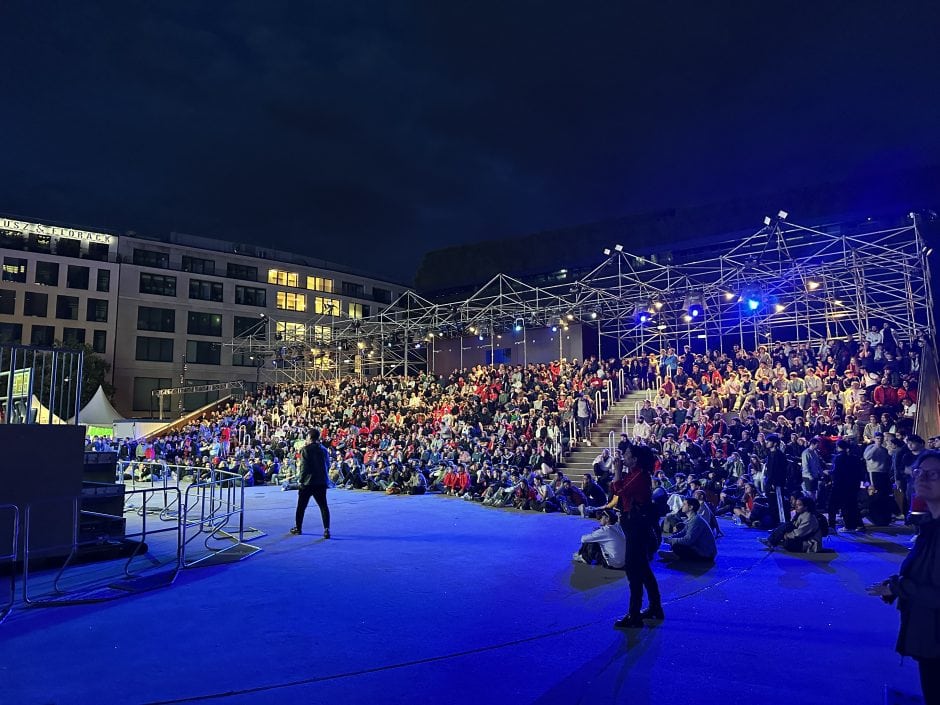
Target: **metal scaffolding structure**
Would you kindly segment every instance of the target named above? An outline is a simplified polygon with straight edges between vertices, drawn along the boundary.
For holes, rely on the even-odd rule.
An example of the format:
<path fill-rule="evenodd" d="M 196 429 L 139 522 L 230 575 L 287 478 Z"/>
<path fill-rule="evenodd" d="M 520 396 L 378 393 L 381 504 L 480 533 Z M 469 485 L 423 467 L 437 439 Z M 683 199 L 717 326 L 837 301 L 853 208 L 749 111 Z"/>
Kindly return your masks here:
<path fill-rule="evenodd" d="M 637 256 L 616 245 L 604 251 L 605 259 L 580 279 L 537 288 L 503 273 L 495 276 L 466 299 L 438 304 L 409 291 L 372 317 L 352 319 L 324 314 L 301 323 L 262 317 L 256 328 L 230 341 L 234 353 L 254 361 L 265 381 L 301 383 L 350 375 L 415 374 L 429 370 L 435 347 L 444 338 L 493 340 L 503 331 L 579 324 L 595 329 L 603 356 L 635 356 L 686 343 L 716 348 L 736 343 L 747 349 L 774 340 L 805 342 L 862 334 L 875 324 L 889 323 L 901 338 L 913 338 L 921 331 L 935 331 L 927 257 L 929 253 L 919 229 L 919 214 L 910 214 L 904 223 L 886 226 L 866 220 L 809 227 L 789 222 L 783 211 L 749 236 L 692 249 Z"/>

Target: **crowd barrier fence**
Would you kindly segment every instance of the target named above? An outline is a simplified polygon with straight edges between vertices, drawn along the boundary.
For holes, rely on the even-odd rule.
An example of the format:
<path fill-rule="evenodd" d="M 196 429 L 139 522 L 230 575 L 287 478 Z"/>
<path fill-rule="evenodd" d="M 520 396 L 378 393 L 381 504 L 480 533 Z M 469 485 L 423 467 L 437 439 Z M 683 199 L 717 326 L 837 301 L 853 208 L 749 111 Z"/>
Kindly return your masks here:
<path fill-rule="evenodd" d="M 11 522 L 9 532 L 12 541 L 8 552 L 0 553 L 0 564 L 9 563 L 10 574 L 8 595 L 0 606 L 0 624 L 4 621 L 12 610 L 15 599 L 16 585 L 16 563 L 18 551 L 19 531 L 19 509 L 16 505 L 5 504 L 0 506 L 0 516 L 10 516 Z M 6 548 L 0 550 L 6 551 Z"/>

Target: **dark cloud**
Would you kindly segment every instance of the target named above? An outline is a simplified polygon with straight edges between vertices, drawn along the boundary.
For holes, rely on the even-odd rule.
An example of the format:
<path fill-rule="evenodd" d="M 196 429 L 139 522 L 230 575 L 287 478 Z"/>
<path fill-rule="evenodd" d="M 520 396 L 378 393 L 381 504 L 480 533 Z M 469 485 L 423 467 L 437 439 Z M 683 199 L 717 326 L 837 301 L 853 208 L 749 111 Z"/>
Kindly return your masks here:
<path fill-rule="evenodd" d="M 297 249 L 408 280 L 424 251 L 446 245 L 586 222 L 654 208 L 719 200 L 940 160 L 940 104 L 935 91 L 940 52 L 932 34 L 937 14 L 932 5 L 824 4 L 820 7 L 684 4 L 522 2 L 512 3 L 303 3 L 269 2 L 106 3 L 86 0 L 80 3 L 5 3 L 0 34 L 0 86 L 5 100 L 0 116 L 7 166 L 0 178 L 0 211 L 89 225 L 150 232 L 177 230 Z"/>

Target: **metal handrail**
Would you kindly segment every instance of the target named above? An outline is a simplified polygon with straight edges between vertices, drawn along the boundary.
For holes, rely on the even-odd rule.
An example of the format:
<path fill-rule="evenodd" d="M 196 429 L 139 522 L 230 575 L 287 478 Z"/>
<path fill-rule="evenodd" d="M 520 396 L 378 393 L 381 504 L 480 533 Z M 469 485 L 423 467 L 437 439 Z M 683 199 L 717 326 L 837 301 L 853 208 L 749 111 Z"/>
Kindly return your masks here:
<path fill-rule="evenodd" d="M 189 568 L 239 547 L 248 547 L 251 555 L 262 549 L 245 543 L 244 536 L 246 529 L 244 522 L 244 485 L 240 474 L 211 469 L 209 480 L 191 484 L 185 491 L 182 514 L 180 518 L 181 535 L 181 562 L 184 567 Z M 203 544 L 210 553 L 190 561 L 186 555 L 188 545 L 202 534 L 207 534 Z M 221 548 L 209 545 L 212 540 L 230 540 L 230 545 Z M 231 519 L 237 519 L 236 535 L 228 530 Z M 196 529 L 194 533 L 188 536 L 188 529 Z M 255 528 L 248 531 L 260 533 Z"/>
<path fill-rule="evenodd" d="M 12 540 L 10 552 L 6 554 L 0 554 L 0 561 L 4 562 L 9 561 L 10 582 L 9 585 L 9 598 L 4 604 L 0 605 L 0 625 L 3 622 L 12 610 L 14 603 L 16 587 L 16 562 L 18 553 L 19 539 L 19 509 L 16 505 L 10 504 L 0 505 L 0 512 L 9 512 L 12 516 L 11 536 Z"/>
<path fill-rule="evenodd" d="M 119 520 L 123 520 L 124 516 L 80 509 L 81 496 L 48 499 L 42 503 L 67 502 L 71 503 L 72 519 L 72 536 L 67 557 L 53 578 L 52 587 L 57 599 L 38 599 L 31 597 L 29 591 L 31 558 L 66 547 L 61 545 L 33 551 L 30 546 L 30 536 L 32 513 L 35 503 L 26 505 L 24 527 L 23 591 L 23 603 L 29 607 L 44 607 L 83 604 L 91 604 L 109 601 L 128 594 L 168 586 L 174 582 L 181 567 L 180 527 L 178 522 L 172 526 L 147 530 L 147 512 L 142 513 L 142 529 L 130 534 L 124 533 L 122 539 L 126 541 L 139 538 L 137 545 L 124 564 L 123 571 L 125 577 L 130 580 L 143 578 L 140 574 L 131 571 L 131 565 L 146 546 L 147 537 L 162 533 L 176 532 L 175 563 L 167 580 L 147 586 L 139 590 L 122 590 L 102 595 L 99 588 L 94 597 L 66 597 L 69 593 L 60 587 L 60 582 L 77 557 L 80 549 L 84 546 L 100 545 L 97 538 L 83 541 L 79 539 L 80 516 L 88 516 Z M 145 507 L 150 496 L 163 490 L 157 488 L 125 490 L 125 494 L 141 494 Z M 178 492 L 177 488 L 171 488 L 171 492 Z"/>

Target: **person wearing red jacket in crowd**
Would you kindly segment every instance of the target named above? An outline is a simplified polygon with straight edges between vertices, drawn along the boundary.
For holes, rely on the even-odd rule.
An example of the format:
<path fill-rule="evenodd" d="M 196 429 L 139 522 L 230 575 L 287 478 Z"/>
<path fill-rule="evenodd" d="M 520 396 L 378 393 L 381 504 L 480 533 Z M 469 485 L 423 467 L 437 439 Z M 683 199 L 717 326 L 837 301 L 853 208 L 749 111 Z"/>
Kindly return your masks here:
<path fill-rule="evenodd" d="M 465 464 L 461 464 L 457 472 L 452 489 L 452 493 L 456 496 L 463 496 L 469 490 L 471 483 L 471 477 Z"/>
<path fill-rule="evenodd" d="M 224 458 L 229 456 L 231 444 L 231 430 L 229 426 L 225 425 L 221 429 L 219 434 L 220 444 L 220 456 Z"/>
<path fill-rule="evenodd" d="M 444 489 L 444 494 L 453 494 L 457 479 L 457 474 L 452 463 L 446 471 L 441 481 Z"/>
<path fill-rule="evenodd" d="M 679 438 L 686 438 L 691 441 L 697 440 L 698 436 L 699 427 L 697 423 L 689 422 L 685 422 L 680 427 L 678 432 Z"/>
<path fill-rule="evenodd" d="M 900 405 L 900 401 L 897 389 L 891 386 L 886 376 L 875 389 L 872 396 L 875 405 L 879 412 L 888 411 L 893 411 Z"/>
<path fill-rule="evenodd" d="M 628 613 L 614 624 L 618 628 L 642 628 L 644 619 L 662 620 L 664 616 L 659 587 L 650 565 L 651 554 L 655 551 L 657 536 L 655 529 L 656 518 L 652 501 L 652 474 L 656 460 L 655 454 L 646 446 L 629 445 L 622 451 L 617 449 L 614 464 L 614 480 L 609 488 L 614 498 L 603 508 L 608 509 L 618 508 L 621 513 L 621 524 L 627 539 L 625 570 L 628 579 L 630 596 Z M 649 602 L 648 609 L 641 612 L 644 588 Z"/>

